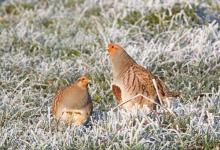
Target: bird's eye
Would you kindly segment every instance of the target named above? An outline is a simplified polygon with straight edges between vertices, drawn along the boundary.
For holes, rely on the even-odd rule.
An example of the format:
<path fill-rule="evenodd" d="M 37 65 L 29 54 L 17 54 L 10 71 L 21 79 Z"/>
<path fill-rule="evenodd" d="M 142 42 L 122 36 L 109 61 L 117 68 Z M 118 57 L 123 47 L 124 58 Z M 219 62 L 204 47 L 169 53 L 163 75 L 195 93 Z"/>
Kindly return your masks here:
<path fill-rule="evenodd" d="M 114 45 L 112 45 L 111 47 L 113 50 L 114 46 Z"/>

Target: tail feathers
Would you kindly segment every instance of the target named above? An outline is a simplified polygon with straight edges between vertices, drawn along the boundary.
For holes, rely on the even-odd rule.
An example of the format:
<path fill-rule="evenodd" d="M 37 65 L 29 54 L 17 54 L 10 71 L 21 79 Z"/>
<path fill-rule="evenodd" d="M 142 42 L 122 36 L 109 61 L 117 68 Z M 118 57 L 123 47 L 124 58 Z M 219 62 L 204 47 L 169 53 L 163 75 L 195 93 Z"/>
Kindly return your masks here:
<path fill-rule="evenodd" d="M 212 93 L 201 93 L 199 94 L 198 94 L 194 96 L 193 95 L 193 100 L 196 100 L 206 96 L 212 96 Z"/>
<path fill-rule="evenodd" d="M 167 97 L 180 97 L 181 95 L 181 93 L 176 91 L 169 91 L 166 93 Z"/>
<path fill-rule="evenodd" d="M 180 97 L 181 95 L 181 93 L 176 91 L 169 91 L 169 90 L 163 81 L 157 76 L 155 76 L 156 82 L 157 80 L 157 85 L 159 89 L 162 89 L 162 95 L 166 96 L 167 97 Z"/>

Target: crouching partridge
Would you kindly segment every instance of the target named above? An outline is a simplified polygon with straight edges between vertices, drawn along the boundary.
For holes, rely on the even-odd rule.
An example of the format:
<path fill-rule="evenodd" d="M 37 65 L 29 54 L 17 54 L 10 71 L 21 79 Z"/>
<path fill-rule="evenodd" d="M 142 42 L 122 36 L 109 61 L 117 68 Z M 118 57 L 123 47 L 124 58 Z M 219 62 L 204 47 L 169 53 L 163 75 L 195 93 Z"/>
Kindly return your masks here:
<path fill-rule="evenodd" d="M 55 97 L 52 109 L 53 114 L 56 120 L 65 122 L 66 123 L 70 125 L 70 124 L 81 125 L 86 123 L 92 112 L 93 107 L 91 98 L 88 91 L 88 87 L 89 79 L 85 76 L 81 76 L 76 82 L 71 85 L 68 86 L 63 89 L 58 91 Z"/>
<path fill-rule="evenodd" d="M 139 65 L 132 59 L 122 47 L 116 44 L 109 43 L 108 48 L 108 52 L 112 66 L 113 77 L 112 86 L 112 90 L 118 104 L 122 103 L 129 99 L 133 99 L 121 106 L 123 107 L 121 108 L 129 109 L 133 107 L 133 106 L 137 106 L 141 108 L 146 106 L 150 111 L 156 109 L 156 105 L 154 102 L 158 103 L 163 102 L 161 103 L 169 105 L 169 101 L 168 97 L 177 97 L 181 94 L 178 92 L 169 91 L 164 82 L 158 77 L 152 74 L 150 71 Z M 156 88 L 153 83 L 153 78 L 156 82 L 157 87 L 158 91 L 158 95 L 156 89 Z M 142 96 L 134 97 L 139 94 L 146 96 L 145 98 Z M 148 100 L 150 99 L 144 99 L 147 97 L 154 101 L 152 101 Z M 134 99 L 131 98 L 135 97 Z"/>

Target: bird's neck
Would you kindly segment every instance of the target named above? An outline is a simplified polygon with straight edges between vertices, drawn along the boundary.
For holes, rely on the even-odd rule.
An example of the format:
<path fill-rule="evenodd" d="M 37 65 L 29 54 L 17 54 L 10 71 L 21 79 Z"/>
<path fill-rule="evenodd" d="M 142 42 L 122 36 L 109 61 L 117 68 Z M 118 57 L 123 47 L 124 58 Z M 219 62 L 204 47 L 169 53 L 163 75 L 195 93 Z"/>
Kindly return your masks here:
<path fill-rule="evenodd" d="M 136 63 L 126 52 L 124 52 L 122 53 L 116 57 L 111 58 L 112 65 L 113 77 L 114 78 L 116 78 L 120 76 L 124 72 L 131 66 Z"/>

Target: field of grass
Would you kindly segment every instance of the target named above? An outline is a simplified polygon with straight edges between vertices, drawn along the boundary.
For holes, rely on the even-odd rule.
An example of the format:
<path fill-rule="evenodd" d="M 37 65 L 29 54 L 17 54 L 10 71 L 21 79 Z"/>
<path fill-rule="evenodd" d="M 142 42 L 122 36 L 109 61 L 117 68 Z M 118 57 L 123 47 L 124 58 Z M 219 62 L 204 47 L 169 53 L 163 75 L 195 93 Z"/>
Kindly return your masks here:
<path fill-rule="evenodd" d="M 0 149 L 133 149 L 220 149 L 220 143 L 220 18 L 220 2 L 216 0 L 203 0 L 199 1 L 173 0 L 137 0 L 133 1 L 125 0 L 118 1 L 90 0 L 6 0 L 0 2 Z M 122 110 L 110 111 L 116 104 L 110 88 L 112 78 L 111 65 L 106 50 L 109 40 L 122 45 L 133 58 L 140 64 L 149 69 L 164 80 L 169 88 L 183 92 L 182 97 L 172 101 L 172 110 L 177 116 L 173 116 L 168 113 L 148 113 L 143 110 L 133 110 L 127 113 Z M 55 93 L 60 88 L 73 82 L 82 74 L 87 74 L 91 80 L 90 92 L 92 96 L 94 105 L 94 112 L 87 126 L 72 126 L 60 125 L 58 129 L 51 113 L 51 107 Z M 202 93 L 204 97 L 197 97 Z"/>

